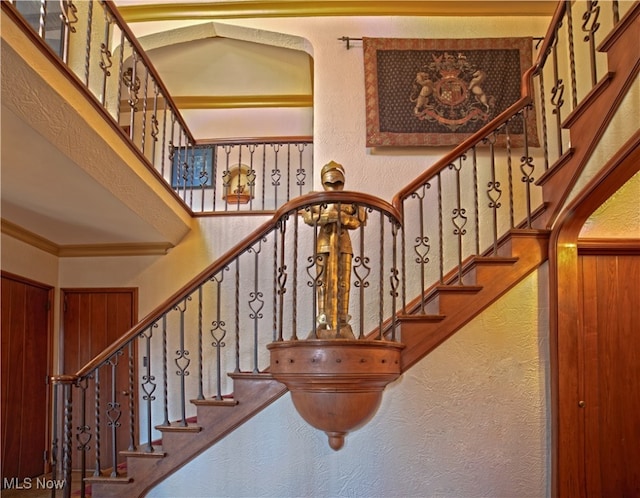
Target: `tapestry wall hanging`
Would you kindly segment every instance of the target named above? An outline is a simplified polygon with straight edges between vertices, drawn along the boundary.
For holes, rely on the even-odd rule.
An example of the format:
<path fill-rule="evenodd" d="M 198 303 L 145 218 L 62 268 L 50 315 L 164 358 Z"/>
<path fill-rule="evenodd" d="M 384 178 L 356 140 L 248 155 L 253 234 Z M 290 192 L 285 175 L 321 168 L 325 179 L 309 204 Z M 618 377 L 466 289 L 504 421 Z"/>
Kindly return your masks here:
<path fill-rule="evenodd" d="M 444 39 L 363 38 L 366 106 L 367 147 L 390 146 L 449 146 L 458 144 L 481 128 L 520 98 L 522 74 L 532 65 L 532 38 Z M 521 146 L 523 142 L 523 120 L 518 118 L 509 123 L 509 136 L 513 147 Z M 534 112 L 530 112 L 527 127 L 528 146 L 539 146 Z M 504 133 L 497 136 L 496 144 L 505 146 L 506 140 Z"/>

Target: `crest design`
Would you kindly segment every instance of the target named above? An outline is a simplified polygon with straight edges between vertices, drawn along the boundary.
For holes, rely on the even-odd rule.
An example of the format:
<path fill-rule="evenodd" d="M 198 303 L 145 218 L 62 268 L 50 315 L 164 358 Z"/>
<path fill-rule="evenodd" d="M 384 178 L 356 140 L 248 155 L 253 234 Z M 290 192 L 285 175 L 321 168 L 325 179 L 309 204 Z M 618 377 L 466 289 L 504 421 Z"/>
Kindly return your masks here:
<path fill-rule="evenodd" d="M 413 113 L 418 120 L 425 120 L 439 123 L 453 132 L 460 127 L 471 121 L 487 122 L 492 118 L 495 107 L 495 96 L 487 95 L 482 85 L 486 77 L 486 72 L 471 64 L 463 52 L 459 52 L 455 55 L 448 52 L 442 53 L 431 53 L 432 61 L 425 65 L 418 71 L 412 84 L 410 100 L 414 104 Z"/>

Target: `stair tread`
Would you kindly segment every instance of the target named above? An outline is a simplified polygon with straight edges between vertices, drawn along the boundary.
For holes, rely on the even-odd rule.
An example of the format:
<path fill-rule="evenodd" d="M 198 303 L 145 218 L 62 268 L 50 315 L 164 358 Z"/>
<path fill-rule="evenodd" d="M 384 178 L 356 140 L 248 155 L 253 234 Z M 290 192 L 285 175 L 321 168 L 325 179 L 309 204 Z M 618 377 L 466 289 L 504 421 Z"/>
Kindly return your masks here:
<path fill-rule="evenodd" d="M 158 430 L 165 432 L 200 432 L 203 428 L 195 423 L 188 422 L 186 426 L 179 422 L 173 422 L 168 425 L 159 425 L 155 427 Z"/>
<path fill-rule="evenodd" d="M 399 314 L 397 318 L 401 321 L 418 321 L 439 322 L 445 319 L 447 315 L 439 314 L 422 314 L 418 312 L 410 314 Z"/>
<path fill-rule="evenodd" d="M 232 397 L 227 397 L 223 396 L 222 399 L 209 398 L 207 399 L 194 399 L 190 400 L 191 403 L 198 406 L 228 406 L 232 407 L 238 404 L 238 401 Z"/>
<path fill-rule="evenodd" d="M 130 457 L 153 458 L 163 458 L 166 454 L 161 445 L 154 444 L 152 445 L 153 451 L 146 451 L 143 444 L 141 448 L 134 450 L 126 450 L 120 451 L 120 455 Z"/>

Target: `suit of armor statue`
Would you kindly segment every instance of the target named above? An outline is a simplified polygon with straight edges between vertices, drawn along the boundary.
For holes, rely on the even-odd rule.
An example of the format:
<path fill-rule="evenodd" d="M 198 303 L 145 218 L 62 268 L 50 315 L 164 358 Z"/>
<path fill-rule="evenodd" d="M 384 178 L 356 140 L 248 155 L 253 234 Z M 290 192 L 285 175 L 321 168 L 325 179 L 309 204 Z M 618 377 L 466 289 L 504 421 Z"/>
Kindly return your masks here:
<path fill-rule="evenodd" d="M 331 338 L 355 339 L 349 323 L 349 299 L 353 253 L 349 231 L 357 228 L 366 222 L 366 210 L 362 207 L 357 207 L 352 204 L 329 204 L 325 206 L 315 206 L 302 212 L 305 223 L 319 227 L 316 247 L 317 303 L 318 310 L 317 323 L 317 337 L 322 339 Z M 344 168 L 339 164 L 332 161 L 323 167 L 321 173 L 322 184 L 326 191 L 343 190 L 345 181 Z"/>

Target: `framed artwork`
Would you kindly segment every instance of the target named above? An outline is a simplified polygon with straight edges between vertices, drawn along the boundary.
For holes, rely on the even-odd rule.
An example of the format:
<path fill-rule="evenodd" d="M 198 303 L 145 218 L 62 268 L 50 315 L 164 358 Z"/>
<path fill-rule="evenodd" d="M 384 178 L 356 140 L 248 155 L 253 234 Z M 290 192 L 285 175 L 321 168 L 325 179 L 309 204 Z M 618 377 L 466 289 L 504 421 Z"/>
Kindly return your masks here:
<path fill-rule="evenodd" d="M 476 132 L 520 98 L 522 74 L 532 66 L 532 37 L 520 38 L 448 39 L 363 38 L 366 109 L 366 147 L 391 146 L 455 146 Z M 523 122 L 517 119 L 508 125 L 511 144 L 518 147 L 523 141 Z M 528 118 L 527 139 L 530 146 L 539 146 L 534 111 Z M 504 136 L 498 136 L 497 145 L 503 145 L 506 141 Z"/>
<path fill-rule="evenodd" d="M 195 146 L 190 148 L 184 147 L 175 147 L 174 151 L 172 164 L 171 185 L 175 189 L 184 188 L 212 188 L 214 179 L 213 176 L 213 154 L 214 148 L 209 146 Z"/>

